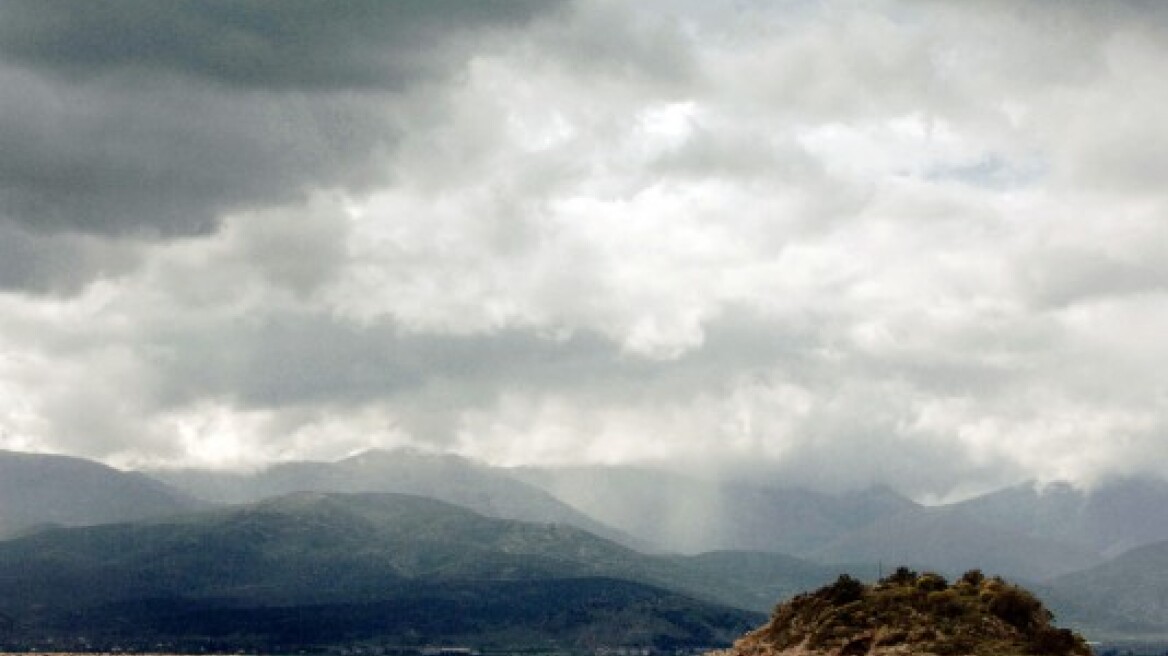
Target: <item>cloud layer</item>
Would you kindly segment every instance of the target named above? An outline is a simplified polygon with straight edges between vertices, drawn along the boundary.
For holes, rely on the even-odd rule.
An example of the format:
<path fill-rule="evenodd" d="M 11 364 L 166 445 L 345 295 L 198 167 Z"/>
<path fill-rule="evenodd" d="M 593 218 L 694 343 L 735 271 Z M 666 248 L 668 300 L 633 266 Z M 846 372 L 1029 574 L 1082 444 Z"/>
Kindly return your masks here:
<path fill-rule="evenodd" d="M 1030 477 L 1089 483 L 1114 474 L 1168 473 L 1164 329 L 1168 324 L 1168 199 L 1157 173 L 1168 165 L 1168 128 L 1161 116 L 1168 88 L 1159 71 L 1168 54 L 1168 14 L 1145 2 L 979 3 L 977 9 L 917 2 L 580 2 L 569 3 L 284 3 L 12 2 L 0 9 L 0 440 L 0 446 L 63 451 L 116 462 L 247 466 L 273 459 L 335 456 L 373 445 L 426 444 L 502 463 L 657 462 L 838 489 L 887 481 L 922 498 L 944 498 Z"/>

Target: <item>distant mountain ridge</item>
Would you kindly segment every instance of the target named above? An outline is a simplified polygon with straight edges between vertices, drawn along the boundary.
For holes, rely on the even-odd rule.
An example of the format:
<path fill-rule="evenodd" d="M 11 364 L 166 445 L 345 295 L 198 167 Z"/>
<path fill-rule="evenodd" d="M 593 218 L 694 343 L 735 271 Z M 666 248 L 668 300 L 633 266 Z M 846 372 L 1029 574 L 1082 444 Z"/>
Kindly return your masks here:
<path fill-rule="evenodd" d="M 1160 640 L 1168 640 L 1168 540 L 1141 546 L 1089 569 L 1066 574 L 1045 583 L 1044 587 L 1058 613 L 1090 633 L 1111 638 L 1125 638 L 1135 636 L 1153 636 Z"/>
<path fill-rule="evenodd" d="M 139 473 L 122 471 L 85 459 L 57 455 L 37 454 L 0 450 L 0 540 L 44 525 L 80 526 L 130 520 L 189 511 L 206 505 L 172 487 Z"/>
<path fill-rule="evenodd" d="M 1034 536 L 1077 544 L 1097 551 L 1105 556 L 1113 556 L 1138 546 L 1168 539 L 1168 482 L 1148 477 L 1130 477 L 1107 481 L 1088 491 L 1063 483 L 1043 485 L 1028 482 L 955 504 L 950 508 L 978 517 L 982 522 L 1007 528 Z"/>
<path fill-rule="evenodd" d="M 16 568 L 0 574 L 0 596 L 5 581 L 24 580 L 26 592 L 46 591 L 45 605 L 58 595 L 80 600 L 91 591 L 119 588 L 100 573 L 120 571 L 126 581 L 171 580 L 178 588 L 154 590 L 165 597 L 208 586 L 243 604 L 254 594 L 266 604 L 278 602 L 277 588 L 291 604 L 372 604 L 357 614 L 429 593 L 497 600 L 500 587 L 465 583 L 471 580 L 595 581 L 586 585 L 560 583 L 521 588 L 534 599 L 559 592 L 587 604 L 613 580 L 628 583 L 621 595 L 647 603 L 661 592 L 758 611 L 799 591 L 824 584 L 842 571 L 871 578 L 881 564 L 897 563 L 954 574 L 976 566 L 1040 585 L 1058 612 L 1079 627 L 1105 635 L 1148 636 L 1168 623 L 1168 558 L 1168 542 L 1148 542 L 1168 531 L 1168 484 L 1154 479 L 1121 479 L 1084 491 L 1064 485 L 1019 485 L 959 503 L 925 507 L 882 487 L 838 495 L 695 479 L 680 474 L 637 468 L 506 469 L 461 458 L 410 451 L 369 452 L 334 463 L 287 463 L 252 476 L 190 471 L 169 474 L 220 502 L 256 497 L 246 505 L 215 509 L 168 484 L 77 458 L 0 451 L 0 539 L 29 534 L 0 546 L 38 544 L 49 554 L 79 549 L 78 558 L 40 569 L 32 579 Z M 536 522 L 487 550 L 396 543 L 366 526 L 387 519 L 361 515 L 359 499 L 379 497 L 365 491 L 385 487 L 412 490 L 426 513 L 464 527 L 505 520 L 505 514 Z M 273 566 L 265 577 L 230 588 L 213 588 L 223 562 L 251 562 L 281 535 L 304 551 L 332 555 L 303 569 L 299 589 L 283 578 L 304 564 Z M 174 546 L 121 571 L 103 553 L 133 559 L 146 544 Z M 651 538 L 694 555 L 645 555 L 644 542 Z M 515 551 L 515 544 L 552 546 L 572 543 L 576 552 Z M 382 552 L 378 573 L 344 554 Z M 115 601 L 101 595 L 103 613 L 135 600 L 149 585 Z M 70 580 L 75 593 L 55 584 L 75 574 L 74 565 L 89 573 Z M 411 529 L 419 540 L 440 524 L 422 523 Z M 263 623 L 289 621 L 277 611 L 263 611 Z M 52 526 L 110 524 L 130 524 L 61 531 Z M 473 530 L 452 543 L 478 544 L 481 536 Z M 282 490 L 317 488 L 322 492 L 272 496 Z M 182 614 L 207 600 L 182 598 Z M 319 580 L 336 582 L 342 594 L 331 596 Z M 152 530 L 167 532 L 178 542 L 156 541 Z M 364 579 L 371 596 L 362 596 L 355 576 Z M 385 598 L 386 585 L 406 596 Z M 440 561 L 442 574 L 423 565 Z M 221 533 L 213 540 L 206 536 L 210 526 Z M 281 528 L 278 517 L 296 517 Z M 217 626 L 232 625 L 222 615 Z M 84 543 L 96 549 L 84 556 Z M 374 550 L 363 539 L 383 545 Z"/>
<path fill-rule="evenodd" d="M 636 539 L 564 503 L 542 489 L 511 477 L 506 471 L 455 455 L 427 453 L 411 449 L 371 450 L 333 462 L 304 461 L 276 464 L 254 473 L 235 473 L 205 470 L 151 470 L 148 475 L 198 498 L 221 503 L 248 503 L 286 494 L 305 491 L 350 493 L 379 492 L 420 495 L 452 503 L 492 517 L 525 521 L 568 524 L 639 549 L 653 549 L 652 543 Z"/>
<path fill-rule="evenodd" d="M 1097 553 L 1088 548 L 985 523 L 975 514 L 948 507 L 919 509 L 895 515 L 843 535 L 815 551 L 818 560 L 829 562 L 907 562 L 916 567 L 936 570 L 955 577 L 970 568 L 1001 572 L 1011 577 L 1035 581 L 1096 565 L 1102 560 Z"/>
<path fill-rule="evenodd" d="M 678 474 L 649 469 L 596 468 L 522 469 L 516 474 L 607 523 L 638 536 L 655 535 L 665 544 L 689 552 L 716 549 L 758 549 L 783 552 L 822 563 L 834 563 L 848 571 L 876 574 L 880 563 L 899 562 L 956 575 L 976 566 L 1026 580 L 1037 580 L 1095 565 L 1103 559 L 1091 548 L 980 521 L 977 513 L 960 506 L 925 507 L 883 486 L 836 495 L 803 490 L 698 480 Z"/>
<path fill-rule="evenodd" d="M 714 550 L 757 550 L 807 555 L 839 536 L 920 506 L 886 487 L 876 487 L 866 491 L 833 495 L 802 489 L 708 481 L 658 469 L 619 467 L 520 468 L 513 471 L 515 476 L 536 485 L 597 519 L 641 538 L 652 536 L 669 548 L 690 554 Z"/>
<path fill-rule="evenodd" d="M 1100 564 L 1109 555 L 1168 536 L 1168 482 L 1139 479 L 1117 480 L 1087 493 L 1062 484 L 1040 488 L 1027 483 L 958 503 L 925 507 L 884 486 L 834 495 L 802 489 L 701 479 L 664 470 L 636 467 L 499 468 L 456 456 L 401 450 L 369 452 L 333 463 L 308 462 L 279 464 L 253 475 L 193 471 L 155 472 L 158 477 L 197 496 L 220 501 L 249 501 L 298 490 L 403 492 L 439 498 L 496 517 L 570 524 L 644 551 L 669 551 L 692 554 L 718 550 L 785 553 L 859 572 L 876 572 L 879 563 L 896 562 L 956 574 L 975 566 L 1032 582 Z"/>
<path fill-rule="evenodd" d="M 1064 484 L 1041 486 L 1022 484 L 961 502 L 937 506 L 922 506 L 883 486 L 837 495 L 794 489 L 701 480 L 666 471 L 627 467 L 521 468 L 514 473 L 600 520 L 639 537 L 653 535 L 669 547 L 690 553 L 716 549 L 753 549 L 782 552 L 823 563 L 837 563 L 849 571 L 875 572 L 879 563 L 898 562 L 955 575 L 976 566 L 1030 583 L 1103 563 L 1106 557 L 1140 545 L 1168 539 L 1168 482 L 1146 478 L 1116 479 L 1086 491 Z"/>

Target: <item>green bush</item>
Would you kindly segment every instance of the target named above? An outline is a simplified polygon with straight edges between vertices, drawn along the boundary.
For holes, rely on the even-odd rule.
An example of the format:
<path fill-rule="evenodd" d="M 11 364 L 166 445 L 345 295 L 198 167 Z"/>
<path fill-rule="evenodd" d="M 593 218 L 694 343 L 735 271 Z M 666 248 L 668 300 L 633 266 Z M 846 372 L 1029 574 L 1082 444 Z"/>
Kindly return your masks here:
<path fill-rule="evenodd" d="M 1031 594 L 1014 586 L 1005 586 L 990 597 L 988 609 L 991 613 L 1014 627 L 1024 631 L 1030 629 L 1039 622 L 1038 614 L 1041 608 L 1041 603 Z"/>
<path fill-rule="evenodd" d="M 920 575 L 916 581 L 916 587 L 925 592 L 935 592 L 944 590 L 948 588 L 948 583 L 944 577 L 934 572 L 927 572 Z"/>
<path fill-rule="evenodd" d="M 910 586 L 915 584 L 918 576 L 917 572 L 903 566 L 896 569 L 893 573 L 881 580 L 881 583 L 903 586 Z"/>
<path fill-rule="evenodd" d="M 961 616 L 965 610 L 965 606 L 962 602 L 958 592 L 952 589 L 930 592 L 928 598 L 928 602 L 929 606 L 936 615 L 948 618 L 955 618 Z"/>
<path fill-rule="evenodd" d="M 964 573 L 959 580 L 959 583 L 970 586 L 976 589 L 980 587 L 983 581 L 985 581 L 985 577 L 980 569 L 971 569 Z"/>
<path fill-rule="evenodd" d="M 865 587 L 862 582 L 846 574 L 841 574 L 835 583 L 834 583 L 826 589 L 827 598 L 835 605 L 842 605 L 862 599 Z"/>

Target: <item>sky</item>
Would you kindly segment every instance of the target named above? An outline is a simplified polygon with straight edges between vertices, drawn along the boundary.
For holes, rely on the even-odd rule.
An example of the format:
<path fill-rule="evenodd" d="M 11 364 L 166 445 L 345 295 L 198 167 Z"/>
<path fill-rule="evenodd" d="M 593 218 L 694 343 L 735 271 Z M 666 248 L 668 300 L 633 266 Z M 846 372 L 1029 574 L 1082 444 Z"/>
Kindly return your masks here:
<path fill-rule="evenodd" d="M 0 14 L 0 448 L 77 455 L 124 467 L 192 466 L 245 469 L 280 460 L 338 458 L 367 448 L 407 446 L 457 453 L 500 465 L 653 464 L 839 490 L 886 483 L 919 498 L 947 498 L 1029 479 L 1090 485 L 1117 475 L 1168 475 L 1168 81 L 1168 4 L 1146 1 L 497 0 L 306 1 L 6 0 Z"/>

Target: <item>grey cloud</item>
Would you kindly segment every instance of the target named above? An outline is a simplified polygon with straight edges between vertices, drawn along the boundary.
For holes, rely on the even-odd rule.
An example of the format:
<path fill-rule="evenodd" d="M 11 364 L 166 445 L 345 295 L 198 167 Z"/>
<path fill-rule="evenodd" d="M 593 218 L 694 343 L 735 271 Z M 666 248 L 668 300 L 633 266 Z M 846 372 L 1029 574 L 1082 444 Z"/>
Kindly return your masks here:
<path fill-rule="evenodd" d="M 38 410 L 52 419 L 53 443 L 56 448 L 104 457 L 129 449 L 151 452 L 173 450 L 174 446 L 144 430 L 142 418 L 148 409 L 141 404 L 142 396 L 128 394 L 126 385 L 140 382 L 134 376 L 101 367 L 95 367 L 88 376 L 80 373 L 70 384 L 46 393 Z"/>
<path fill-rule="evenodd" d="M 286 32 L 258 17 L 260 4 L 215 5 L 196 17 L 188 4 L 88 4 L 133 39 L 97 43 L 94 15 L 65 16 L 66 5 L 13 3 L 13 23 L 0 28 L 0 287 L 68 294 L 98 276 L 122 278 L 71 299 L 0 294 L 2 348 L 0 362 L 0 425 L 14 435 L 87 454 L 189 455 L 174 426 L 261 453 L 337 455 L 383 423 L 446 448 L 525 461 L 670 458 L 759 464 L 758 475 L 843 488 L 896 478 L 903 489 L 936 495 L 1038 475 L 1068 475 L 1156 466 L 1163 323 L 1162 192 L 1155 186 L 1161 82 L 1120 65 L 1159 52 L 1162 36 L 1139 43 L 1127 4 L 1096 21 L 1098 3 L 1060 3 L 1053 28 L 1029 18 L 1043 11 L 986 0 L 988 12 L 915 2 L 830 3 L 752 4 L 755 13 L 726 12 L 712 4 L 591 2 L 560 8 L 459 4 L 350 5 L 355 10 L 397 12 L 401 24 L 366 15 L 322 16 L 320 33 L 297 31 L 317 4 L 275 5 L 300 18 Z M 170 40 L 144 41 L 133 20 L 182 33 Z M 1114 92 L 1140 79 L 1148 85 L 1129 97 Z M 1138 121 L 1112 125 L 1122 103 Z M 214 24 L 225 38 L 195 40 Z M 273 33 L 300 39 L 296 54 Z"/>
<path fill-rule="evenodd" d="M 80 235 L 55 235 L 29 231 L 21 226 L 0 220 L 0 290 L 30 290 L 42 294 L 69 295 L 77 292 L 95 279 L 117 277 L 132 269 L 141 260 L 141 253 L 135 244 L 114 242 Z"/>
<path fill-rule="evenodd" d="M 0 6 L 0 52 L 12 61 L 56 71 L 72 77 L 88 77 L 120 71 L 130 74 L 177 73 L 246 88 L 285 89 L 364 87 L 398 89 L 441 72 L 452 55 L 449 40 L 467 30 L 521 25 L 561 3 L 529 0 L 461 2 L 457 0 L 359 0 L 342 4 L 321 0 L 291 0 L 274 3 L 257 0 L 173 0 L 165 2 L 146 0 L 115 0 L 96 2 L 17 0 Z"/>
<path fill-rule="evenodd" d="M 1168 290 L 1168 265 L 1162 254 L 1150 253 L 1141 258 L 1133 258 L 1130 252 L 1123 257 L 1096 250 L 1060 248 L 1038 253 L 1018 266 L 1018 276 L 1030 298 L 1038 307 L 1061 308 L 1078 303 L 1102 300 L 1136 294 L 1151 294 Z"/>
<path fill-rule="evenodd" d="M 613 344 L 586 335 L 562 341 L 523 331 L 507 331 L 494 335 L 460 337 L 402 333 L 392 324 L 361 326 L 318 314 L 277 313 L 241 325 L 233 321 L 185 335 L 178 325 L 144 337 L 155 344 L 155 352 L 173 354 L 151 363 L 160 374 L 162 401 L 167 404 L 186 404 L 208 397 L 229 397 L 248 407 L 276 407 L 320 403 L 359 404 L 417 390 L 439 379 L 482 388 L 482 395 L 521 380 L 528 384 L 553 383 L 557 388 L 584 370 L 595 372 L 617 362 L 620 353 Z M 178 340 L 185 344 L 179 354 L 167 347 Z"/>
<path fill-rule="evenodd" d="M 569 19 L 559 23 L 537 37 L 541 49 L 571 71 L 586 78 L 608 79 L 639 84 L 639 93 L 676 94 L 695 82 L 699 74 L 699 66 L 694 53 L 694 43 L 684 34 L 681 17 L 666 6 L 648 6 L 632 7 L 619 3 L 595 2 L 578 2 L 573 4 Z"/>
<path fill-rule="evenodd" d="M 52 0 L 48 2 L 13 2 L 0 5 L 0 172 L 0 218 L 26 232 L 86 234 L 114 239 L 153 240 L 205 235 L 217 229 L 223 214 L 301 201 L 317 189 L 337 189 L 356 195 L 389 182 L 391 157 L 402 132 L 400 114 L 420 105 L 429 115 L 442 112 L 441 82 L 483 44 L 484 35 L 514 28 L 557 9 L 559 2 L 353 2 L 152 2 L 125 0 L 91 3 Z M 35 270 L 6 268 L 0 286 L 36 291 L 52 285 L 31 279 Z"/>
<path fill-rule="evenodd" d="M 906 435 L 904 424 L 912 420 L 916 408 L 905 400 L 913 392 L 891 383 L 886 385 L 844 385 L 828 395 L 837 410 L 847 408 L 846 412 L 825 411 L 812 418 L 803 428 L 810 437 L 781 460 L 758 464 L 754 467 L 787 485 L 798 485 L 819 489 L 846 490 L 891 483 L 901 493 L 916 497 L 931 495 L 942 498 L 957 492 L 974 481 L 988 489 L 1009 484 L 1025 476 L 1025 472 L 1009 459 L 973 453 L 948 434 Z"/>
<path fill-rule="evenodd" d="M 309 189 L 334 186 L 358 188 L 369 181 L 378 160 L 393 143 L 393 128 L 368 101 L 363 103 L 295 94 L 285 97 L 253 97 L 167 84 L 146 89 L 117 85 L 97 88 L 56 86 L 9 70 L 0 72 L 6 91 L 0 97 L 0 148 L 6 154 L 0 166 L 0 210 L 12 220 L 42 232 L 66 231 L 115 236 L 165 237 L 208 233 L 222 211 L 297 199 Z"/>
<path fill-rule="evenodd" d="M 735 126 L 719 126 L 716 130 L 696 123 L 691 132 L 681 144 L 660 156 L 654 164 L 664 172 L 679 174 L 696 180 L 720 177 L 736 180 L 753 180 L 760 177 L 774 179 L 776 175 L 796 181 L 811 181 L 824 177 L 821 164 L 797 144 L 788 139 L 779 139 L 758 129 L 750 130 Z"/>
<path fill-rule="evenodd" d="M 404 399 L 429 405 L 427 397 L 434 390 L 440 400 L 435 411 L 455 417 L 467 409 L 491 406 L 503 392 L 562 395 L 602 404 L 655 405 L 708 394 L 717 397 L 732 393 L 745 380 L 766 387 L 789 382 L 827 394 L 839 379 L 890 380 L 943 394 L 982 392 L 1009 380 L 1010 372 L 980 361 L 978 354 L 946 364 L 921 354 L 917 364 L 852 354 L 841 360 L 822 356 L 822 350 L 838 339 L 845 326 L 809 316 L 797 321 L 767 319 L 740 308 L 708 323 L 703 345 L 672 361 L 626 357 L 618 343 L 585 330 L 564 338 L 518 328 L 467 336 L 409 333 L 390 322 L 360 325 L 313 311 L 275 311 L 243 321 L 227 318 L 195 327 L 186 322 L 163 323 L 140 336 L 145 352 L 160 355 L 148 363 L 163 406 L 189 405 L 208 398 L 231 398 L 243 408 L 288 408 L 317 405 L 353 406 Z"/>
<path fill-rule="evenodd" d="M 242 265 L 257 271 L 269 284 L 286 289 L 304 300 L 334 280 L 346 263 L 349 220 L 340 209 L 322 200 L 317 200 L 292 212 L 286 208 L 264 212 L 235 221 L 230 228 L 235 231 L 236 255 Z"/>
<path fill-rule="evenodd" d="M 49 395 L 44 411 L 54 418 L 58 439 L 71 439 L 78 426 L 86 425 L 93 455 L 107 455 L 112 446 L 132 442 L 145 453 L 163 446 L 142 429 L 152 416 L 222 401 L 241 412 L 264 411 L 291 422 L 323 412 L 349 413 L 369 404 L 385 409 L 418 439 L 447 445 L 468 411 L 491 411 L 505 394 L 564 397 L 605 407 L 647 408 L 707 394 L 730 394 L 745 371 L 768 372 L 780 363 L 795 373 L 810 367 L 805 348 L 813 336 L 806 328 L 793 328 L 741 315 L 714 325 L 706 346 L 672 362 L 626 357 L 617 342 L 583 330 L 568 337 L 553 337 L 520 328 L 469 336 L 444 336 L 404 332 L 392 322 L 358 325 L 311 309 L 251 310 L 199 318 L 197 311 L 145 321 L 129 334 L 101 332 L 102 346 L 79 344 L 73 333 L 47 337 L 41 347 L 69 355 L 91 380 L 115 381 L 121 401 L 109 402 L 110 386 L 60 385 L 68 394 Z M 279 444 L 281 436 L 272 434 L 264 439 Z"/>

